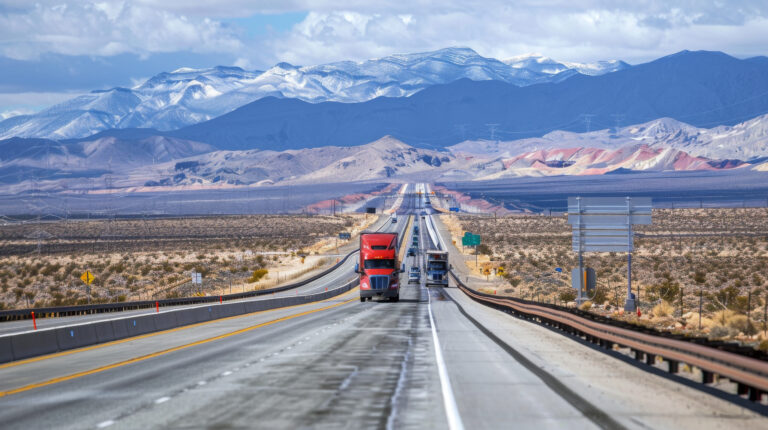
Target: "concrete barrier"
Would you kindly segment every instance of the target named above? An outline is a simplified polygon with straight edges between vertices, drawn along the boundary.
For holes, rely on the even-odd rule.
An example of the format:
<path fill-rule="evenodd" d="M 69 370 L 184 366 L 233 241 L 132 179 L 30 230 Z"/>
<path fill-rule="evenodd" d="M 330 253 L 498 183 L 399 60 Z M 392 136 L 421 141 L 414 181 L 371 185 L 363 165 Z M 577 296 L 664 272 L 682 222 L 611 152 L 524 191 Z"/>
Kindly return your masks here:
<path fill-rule="evenodd" d="M 0 363 L 12 361 L 14 360 L 13 351 L 10 337 L 0 338 Z"/>
<path fill-rule="evenodd" d="M 97 343 L 102 343 L 111 341 L 116 340 L 114 329 L 111 321 L 104 322 L 100 322 L 92 324 L 93 325 L 95 334 L 97 339 Z"/>
<path fill-rule="evenodd" d="M 42 330 L 0 337 L 0 363 L 8 362 L 82 347 L 203 322 L 234 316 L 309 303 L 327 299 L 348 291 L 355 286 L 356 281 L 333 290 L 305 296 L 292 296 L 225 304 L 213 303 L 209 305 L 160 313 L 147 314 L 139 316 L 120 318 L 88 324 L 81 324 L 48 330 Z"/>
<path fill-rule="evenodd" d="M 149 314 L 151 315 L 140 316 L 128 318 L 126 320 L 126 326 L 128 334 L 127 338 L 128 337 L 140 335 L 152 332 L 157 330 L 155 325 L 155 321 L 156 315 Z"/>
<path fill-rule="evenodd" d="M 94 326 L 93 324 L 85 324 L 76 326 L 59 328 L 55 330 L 58 344 L 59 350 L 64 350 L 73 349 L 90 345 L 97 343 L 98 341 Z"/>
<path fill-rule="evenodd" d="M 56 333 L 54 330 L 43 330 L 32 332 L 19 334 L 14 336 L 10 336 L 14 359 L 16 360 L 28 358 L 41 355 L 53 353 L 59 351 Z"/>
<path fill-rule="evenodd" d="M 152 315 L 154 319 L 155 323 L 155 330 L 159 331 L 174 328 L 178 326 L 177 320 L 178 312 L 165 312 Z"/>
<path fill-rule="evenodd" d="M 112 326 L 115 340 L 121 339 L 129 336 L 129 332 L 127 328 L 127 319 L 117 319 L 112 321 L 111 322 Z"/>

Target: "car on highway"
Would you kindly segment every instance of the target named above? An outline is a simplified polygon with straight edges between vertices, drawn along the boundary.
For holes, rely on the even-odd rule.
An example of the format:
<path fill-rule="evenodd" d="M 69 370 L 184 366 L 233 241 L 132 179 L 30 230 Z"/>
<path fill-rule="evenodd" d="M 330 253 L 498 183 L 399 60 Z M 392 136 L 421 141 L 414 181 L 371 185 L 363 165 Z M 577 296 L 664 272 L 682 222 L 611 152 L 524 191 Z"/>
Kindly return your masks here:
<path fill-rule="evenodd" d="M 419 283 L 420 281 L 421 275 L 420 270 L 418 266 L 412 266 L 410 269 L 408 277 L 408 283 Z"/>
<path fill-rule="evenodd" d="M 421 211 L 420 216 L 421 214 L 421 216 L 423 219 L 426 215 L 426 211 Z"/>
<path fill-rule="evenodd" d="M 391 219 L 391 223 L 397 223 L 397 218 L 396 216 L 392 216 Z"/>
<path fill-rule="evenodd" d="M 413 232 L 414 234 L 418 234 L 419 232 L 419 228 L 417 224 L 415 227 L 414 225 Z"/>

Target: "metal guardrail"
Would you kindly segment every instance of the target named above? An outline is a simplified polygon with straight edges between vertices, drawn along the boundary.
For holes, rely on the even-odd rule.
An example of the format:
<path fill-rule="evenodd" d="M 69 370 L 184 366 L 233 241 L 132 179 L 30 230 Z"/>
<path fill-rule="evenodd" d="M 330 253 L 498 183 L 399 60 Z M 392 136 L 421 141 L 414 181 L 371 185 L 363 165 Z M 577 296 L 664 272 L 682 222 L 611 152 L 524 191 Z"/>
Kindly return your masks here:
<path fill-rule="evenodd" d="M 610 319 L 578 310 L 521 299 L 491 295 L 470 288 L 451 270 L 452 276 L 461 290 L 474 300 L 492 307 L 510 312 L 517 316 L 544 324 L 581 338 L 610 350 L 616 345 L 630 349 L 636 360 L 644 360 L 649 365 L 654 365 L 658 357 L 667 362 L 669 373 L 678 373 L 680 364 L 686 364 L 700 369 L 702 377 L 700 383 L 707 384 L 714 382 L 716 374 L 737 384 L 737 394 L 755 402 L 761 401 L 764 394 L 768 394 L 768 361 L 763 354 L 753 349 L 725 342 L 710 341 L 706 339 L 685 337 Z"/>

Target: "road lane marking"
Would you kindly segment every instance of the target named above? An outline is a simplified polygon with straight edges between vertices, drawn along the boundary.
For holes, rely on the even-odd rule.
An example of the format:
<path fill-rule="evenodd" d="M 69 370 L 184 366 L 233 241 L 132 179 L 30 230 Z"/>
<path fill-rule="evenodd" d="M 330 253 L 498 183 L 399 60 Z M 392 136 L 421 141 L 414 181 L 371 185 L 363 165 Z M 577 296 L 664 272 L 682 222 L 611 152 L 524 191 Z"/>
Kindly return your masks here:
<path fill-rule="evenodd" d="M 458 409 L 451 385 L 449 377 L 442 353 L 441 348 L 435 326 L 431 304 L 431 295 L 427 289 L 428 301 L 428 311 L 435 351 L 436 360 L 440 379 L 443 397 L 443 401 L 446 412 L 446 417 L 448 421 L 448 425 L 451 430 L 463 430 L 464 428 Z"/>
<path fill-rule="evenodd" d="M 27 391 L 36 388 L 47 386 L 66 381 L 135 363 L 177 351 L 223 339 L 284 321 L 334 308 L 354 302 L 357 298 L 348 300 L 321 308 L 306 311 L 296 314 L 290 315 L 242 329 L 209 338 L 170 348 L 160 351 L 129 359 L 116 363 L 103 366 L 93 369 L 55 378 L 45 381 L 31 384 L 18 388 L 5 391 L 0 391 L 0 397 L 2 397 Z"/>
<path fill-rule="evenodd" d="M 132 337 L 97 344 L 89 346 L 26 359 L 0 364 L 0 369 L 2 369 L 68 355 L 124 343 L 129 341 L 138 340 L 159 335 L 165 334 L 218 322 L 236 319 L 263 313 L 285 310 L 303 306 L 327 302 L 333 300 L 338 299 L 350 294 L 358 288 L 356 287 L 348 291 L 339 295 L 320 301 L 307 303 L 285 307 L 282 307 L 232 316 L 178 327 L 171 329 L 149 333 Z"/>

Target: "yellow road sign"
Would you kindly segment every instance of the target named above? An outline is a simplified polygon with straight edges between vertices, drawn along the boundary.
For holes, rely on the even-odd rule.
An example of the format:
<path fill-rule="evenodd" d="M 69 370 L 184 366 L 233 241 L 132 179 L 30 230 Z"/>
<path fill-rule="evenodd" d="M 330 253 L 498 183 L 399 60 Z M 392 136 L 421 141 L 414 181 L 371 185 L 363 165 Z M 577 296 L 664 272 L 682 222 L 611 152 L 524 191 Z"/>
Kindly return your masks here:
<path fill-rule="evenodd" d="M 80 278 L 86 285 L 89 285 L 93 282 L 94 278 L 93 274 L 88 270 L 82 274 Z"/>

